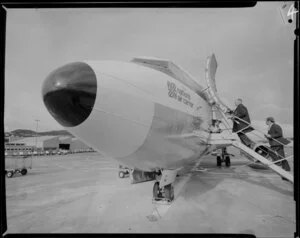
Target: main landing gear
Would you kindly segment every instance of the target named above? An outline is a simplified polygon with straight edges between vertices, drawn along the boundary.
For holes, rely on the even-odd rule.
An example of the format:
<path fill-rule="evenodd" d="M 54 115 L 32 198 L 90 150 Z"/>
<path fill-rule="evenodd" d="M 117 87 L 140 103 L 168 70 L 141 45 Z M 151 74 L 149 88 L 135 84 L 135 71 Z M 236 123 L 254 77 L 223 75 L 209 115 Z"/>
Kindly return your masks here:
<path fill-rule="evenodd" d="M 230 167 L 231 163 L 230 156 L 227 152 L 227 150 L 225 146 L 224 148 L 220 149 L 221 151 L 221 153 L 218 153 L 217 156 L 217 166 L 220 167 L 222 166 L 222 162 L 225 162 L 226 167 Z"/>
<path fill-rule="evenodd" d="M 153 199 L 152 199 L 154 203 L 165 204 L 170 204 L 174 199 L 174 188 L 173 183 L 175 180 L 177 175 L 177 171 L 175 170 L 162 170 L 157 173 L 156 178 L 157 181 L 154 183 L 153 190 Z"/>

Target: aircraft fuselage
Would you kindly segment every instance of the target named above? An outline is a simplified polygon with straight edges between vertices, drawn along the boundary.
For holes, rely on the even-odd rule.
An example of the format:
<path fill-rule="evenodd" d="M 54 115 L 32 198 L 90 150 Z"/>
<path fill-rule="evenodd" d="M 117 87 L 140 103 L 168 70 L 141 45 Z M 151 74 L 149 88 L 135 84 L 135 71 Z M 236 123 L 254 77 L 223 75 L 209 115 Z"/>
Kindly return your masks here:
<path fill-rule="evenodd" d="M 64 66 L 52 72 L 44 82 L 43 91 L 44 101 L 51 115 L 71 133 L 87 144 L 106 156 L 111 157 L 128 166 L 147 171 L 164 168 L 169 169 L 175 169 L 181 167 L 194 160 L 198 159 L 200 155 L 206 151 L 209 134 L 207 130 L 212 118 L 212 111 L 210 105 L 194 91 L 174 78 L 162 72 L 131 62 L 109 61 L 85 61 L 71 66 Z M 64 107 L 54 98 L 55 94 L 64 95 L 63 90 L 70 92 L 67 100 L 62 95 L 60 102 L 65 102 Z M 66 110 L 82 107 L 81 111 L 76 114 L 62 116 Z M 89 96 L 76 96 L 82 85 Z M 204 134 L 202 139 L 191 135 L 195 129 Z M 74 117 L 78 118 L 81 114 L 85 116 L 79 122 L 73 123 Z M 54 92 L 53 98 L 47 96 Z M 76 80 L 77 86 L 71 86 Z M 84 82 L 90 82 L 86 86 Z M 90 78 L 85 81 L 85 77 Z M 78 72 L 79 67 L 81 72 Z"/>

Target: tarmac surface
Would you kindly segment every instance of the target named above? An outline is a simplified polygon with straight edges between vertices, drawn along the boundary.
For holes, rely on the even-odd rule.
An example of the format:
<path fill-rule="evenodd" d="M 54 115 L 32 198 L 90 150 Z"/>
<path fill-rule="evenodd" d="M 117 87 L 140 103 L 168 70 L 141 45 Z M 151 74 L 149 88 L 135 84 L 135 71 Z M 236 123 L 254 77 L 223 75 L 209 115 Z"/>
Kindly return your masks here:
<path fill-rule="evenodd" d="M 258 237 L 293 237 L 295 230 L 295 202 L 293 196 L 293 185 L 287 181 L 283 181 L 279 176 L 269 170 L 254 170 L 245 165 L 250 162 L 239 155 L 231 158 L 231 168 L 217 168 L 215 156 L 207 156 L 199 166 L 200 170 L 192 170 L 193 165 L 181 171 L 175 183 L 175 201 L 170 205 L 160 205 L 152 203 L 152 195 L 153 181 L 131 185 L 129 178 L 119 179 L 117 162 L 103 157 L 97 153 L 80 153 L 71 155 L 39 157 L 33 158 L 33 167 L 26 176 L 16 175 L 12 178 L 6 178 L 6 193 L 8 233 L 176 233 L 241 233 L 254 234 Z"/>

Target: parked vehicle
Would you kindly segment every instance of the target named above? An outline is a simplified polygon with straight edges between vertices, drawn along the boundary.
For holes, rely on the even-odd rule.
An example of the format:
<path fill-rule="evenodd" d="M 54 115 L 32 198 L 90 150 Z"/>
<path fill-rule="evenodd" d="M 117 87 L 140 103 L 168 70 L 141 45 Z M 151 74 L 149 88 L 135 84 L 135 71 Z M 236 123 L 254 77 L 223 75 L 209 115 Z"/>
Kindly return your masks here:
<path fill-rule="evenodd" d="M 12 178 L 15 173 L 18 173 L 22 175 L 26 175 L 28 171 L 28 169 L 32 169 L 32 157 L 30 156 L 7 156 L 9 157 L 5 157 L 5 173 L 8 178 Z"/>

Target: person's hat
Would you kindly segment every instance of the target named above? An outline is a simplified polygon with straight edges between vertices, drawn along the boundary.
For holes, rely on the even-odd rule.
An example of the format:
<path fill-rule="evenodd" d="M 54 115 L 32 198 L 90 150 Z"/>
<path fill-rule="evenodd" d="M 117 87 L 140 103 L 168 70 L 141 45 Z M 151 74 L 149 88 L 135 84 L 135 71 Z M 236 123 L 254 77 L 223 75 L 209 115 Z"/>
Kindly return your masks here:
<path fill-rule="evenodd" d="M 272 117 L 268 117 L 267 116 L 266 121 L 269 121 L 273 123 L 275 122 L 275 119 Z"/>

